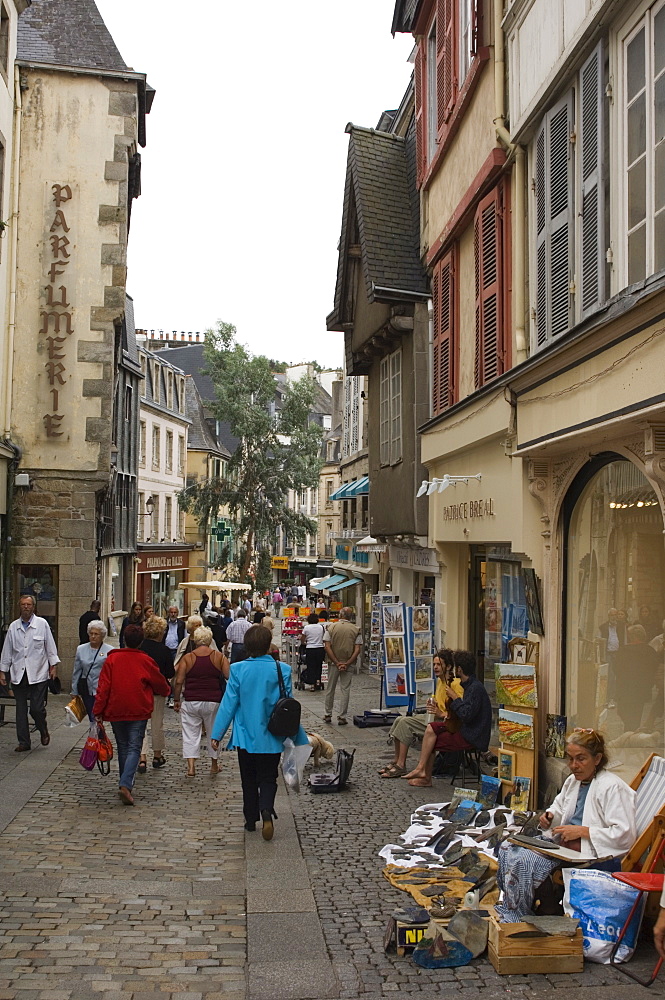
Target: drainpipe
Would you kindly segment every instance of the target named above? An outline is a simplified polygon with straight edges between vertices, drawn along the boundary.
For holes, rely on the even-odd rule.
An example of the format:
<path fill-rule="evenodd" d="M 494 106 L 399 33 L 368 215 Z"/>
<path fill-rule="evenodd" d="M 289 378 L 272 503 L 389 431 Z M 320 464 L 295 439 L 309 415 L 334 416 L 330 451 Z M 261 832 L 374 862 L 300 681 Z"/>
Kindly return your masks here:
<path fill-rule="evenodd" d="M 494 0 L 494 52 L 495 112 L 494 123 L 497 140 L 506 150 L 509 159 L 514 160 L 514 192 L 513 215 L 515 222 L 513 229 L 514 242 L 513 265 L 514 312 L 516 364 L 526 360 L 527 354 L 525 319 L 525 290 L 526 276 L 525 257 L 526 247 L 525 230 L 526 216 L 525 193 L 525 156 L 523 147 L 513 143 L 510 135 L 505 126 L 505 45 L 502 25 L 503 5 L 502 0 Z"/>
<path fill-rule="evenodd" d="M 13 140 L 13 160 L 11 184 L 10 251 L 10 258 L 8 263 L 10 280 L 8 330 L 4 355 L 4 390 L 3 437 L 9 440 L 11 433 L 11 415 L 13 371 L 13 357 L 16 316 L 18 228 L 21 127 L 21 116 L 22 108 L 19 66 L 14 67 L 14 117 Z"/>

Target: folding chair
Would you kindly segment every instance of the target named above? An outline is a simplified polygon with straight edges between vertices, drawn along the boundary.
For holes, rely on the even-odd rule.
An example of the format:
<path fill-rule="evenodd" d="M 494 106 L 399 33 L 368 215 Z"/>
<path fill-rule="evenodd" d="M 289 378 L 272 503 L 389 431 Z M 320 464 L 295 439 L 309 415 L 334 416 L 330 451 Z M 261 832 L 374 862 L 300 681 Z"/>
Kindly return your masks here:
<path fill-rule="evenodd" d="M 636 817 L 637 839 L 622 861 L 622 870 L 630 872 L 640 870 L 644 872 L 651 870 L 646 866 L 651 864 L 651 852 L 657 840 L 660 827 L 659 818 L 665 820 L 665 758 L 652 753 L 629 786 L 636 791 Z M 642 864 L 642 859 L 646 851 L 650 851 L 647 859 Z"/>

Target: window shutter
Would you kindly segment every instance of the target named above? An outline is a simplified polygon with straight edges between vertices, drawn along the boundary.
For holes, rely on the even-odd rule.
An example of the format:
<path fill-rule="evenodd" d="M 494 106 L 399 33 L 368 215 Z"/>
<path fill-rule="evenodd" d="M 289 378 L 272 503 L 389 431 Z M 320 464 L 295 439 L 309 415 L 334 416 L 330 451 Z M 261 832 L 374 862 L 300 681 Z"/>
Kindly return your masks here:
<path fill-rule="evenodd" d="M 535 147 L 535 185 L 536 207 L 536 332 L 537 346 L 541 347 L 547 340 L 548 321 L 547 308 L 547 231 L 545 223 L 546 211 L 545 125 L 544 123 L 537 136 Z"/>
<path fill-rule="evenodd" d="M 579 131 L 581 202 L 580 278 L 581 288 L 581 317 L 585 316 L 604 300 L 604 187 L 602 181 L 603 139 L 603 82 L 604 64 L 602 42 L 597 47 L 580 70 L 580 124 Z"/>
<path fill-rule="evenodd" d="M 426 147 L 426 130 L 425 125 L 426 119 L 424 103 L 426 94 L 425 77 L 426 68 L 423 47 L 427 43 L 422 38 L 417 47 L 415 61 L 415 113 L 416 135 L 416 165 L 417 185 L 420 186 L 424 178 L 427 164 Z"/>
<path fill-rule="evenodd" d="M 455 47 L 455 0 L 437 0 L 437 21 L 436 34 L 437 56 L 437 127 L 440 134 L 448 120 L 453 109 L 456 90 Z"/>
<path fill-rule="evenodd" d="M 475 387 L 479 388 L 504 371 L 503 303 L 502 216 L 501 187 L 496 187 L 479 205 L 475 215 L 474 231 L 476 318 Z"/>
<path fill-rule="evenodd" d="M 432 292 L 434 329 L 433 338 L 433 385 L 432 412 L 434 416 L 447 409 L 455 401 L 455 279 L 454 256 L 452 250 L 439 263 L 434 271 Z"/>

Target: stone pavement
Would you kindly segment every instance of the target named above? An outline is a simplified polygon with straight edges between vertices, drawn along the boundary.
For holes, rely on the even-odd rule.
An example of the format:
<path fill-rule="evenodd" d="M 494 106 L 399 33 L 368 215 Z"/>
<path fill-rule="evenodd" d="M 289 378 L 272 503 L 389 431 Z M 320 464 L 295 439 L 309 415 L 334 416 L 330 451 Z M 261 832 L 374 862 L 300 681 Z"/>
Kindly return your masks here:
<path fill-rule="evenodd" d="M 380 781 L 376 768 L 387 756 L 386 731 L 324 725 L 322 695 L 302 692 L 306 726 L 321 732 L 337 746 L 357 749 L 350 789 L 341 795 L 289 795 L 279 789 L 275 840 L 269 843 L 243 831 L 239 782 L 235 757 L 224 755 L 221 775 L 211 779 L 204 764 L 195 779 L 185 778 L 176 716 L 167 712 L 167 768 L 137 777 L 136 809 L 122 807 L 116 797 L 116 777 L 83 772 L 77 761 L 85 730 L 58 727 L 66 698 L 50 699 L 51 745 L 14 756 L 14 726 L 0 727 L 0 832 L 2 836 L 0 896 L 0 1000 L 295 1000 L 358 998 L 366 1000 L 412 993 L 426 999 L 462 989 L 465 997 L 554 997 L 564 988 L 583 989 L 586 1000 L 633 1000 L 645 992 L 609 968 L 588 964 L 580 976 L 498 977 L 484 958 L 463 969 L 433 972 L 417 969 L 410 960 L 383 954 L 382 935 L 390 911 L 406 899 L 382 878 L 378 849 L 405 829 L 414 806 L 445 797 L 450 783 L 439 778 L 433 790 L 413 789 L 404 781 Z M 353 709 L 378 706 L 377 679 L 361 675 L 353 679 Z M 649 969 L 654 953 L 644 945 L 634 968 Z M 658 982 L 651 994 L 664 995 Z"/>

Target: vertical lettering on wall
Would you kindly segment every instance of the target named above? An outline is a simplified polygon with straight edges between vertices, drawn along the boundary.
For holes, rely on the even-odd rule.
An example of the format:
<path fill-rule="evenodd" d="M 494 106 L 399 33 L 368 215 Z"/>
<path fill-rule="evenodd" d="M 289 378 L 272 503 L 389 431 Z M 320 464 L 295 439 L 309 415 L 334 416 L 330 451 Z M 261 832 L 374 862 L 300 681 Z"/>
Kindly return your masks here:
<path fill-rule="evenodd" d="M 65 432 L 60 428 L 65 415 L 61 410 L 65 401 L 62 397 L 68 382 L 65 346 L 70 336 L 74 333 L 73 318 L 71 308 L 66 284 L 57 283 L 59 279 L 67 280 L 67 269 L 72 262 L 73 250 L 73 239 L 68 238 L 71 228 L 64 208 L 73 198 L 72 187 L 67 184 L 54 183 L 51 187 L 50 210 L 46 221 L 45 248 L 49 259 L 46 274 L 49 283 L 44 286 L 46 297 L 46 308 L 40 310 L 39 316 L 41 323 L 39 333 L 46 345 L 47 360 L 44 367 L 48 381 L 49 411 L 42 416 L 46 437 L 52 439 L 65 437 Z"/>

